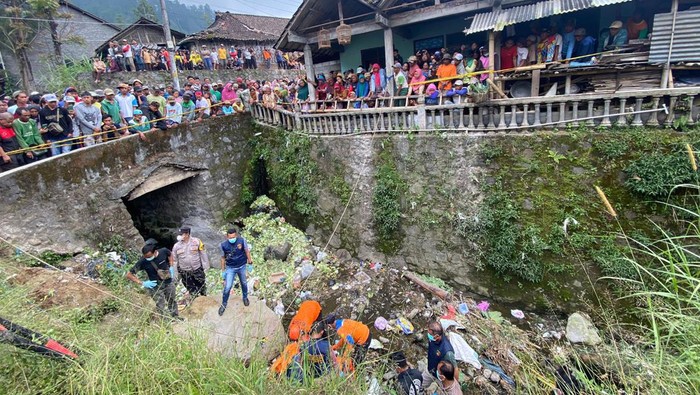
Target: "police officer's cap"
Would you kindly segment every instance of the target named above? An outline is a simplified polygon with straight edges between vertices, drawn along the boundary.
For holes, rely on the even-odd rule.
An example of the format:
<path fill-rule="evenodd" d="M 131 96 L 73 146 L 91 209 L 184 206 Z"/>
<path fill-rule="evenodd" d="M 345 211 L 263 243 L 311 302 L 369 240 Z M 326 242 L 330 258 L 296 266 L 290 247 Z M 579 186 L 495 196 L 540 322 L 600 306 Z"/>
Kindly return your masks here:
<path fill-rule="evenodd" d="M 191 228 L 187 227 L 183 227 L 179 229 L 179 233 L 182 234 L 190 234 L 191 230 Z"/>

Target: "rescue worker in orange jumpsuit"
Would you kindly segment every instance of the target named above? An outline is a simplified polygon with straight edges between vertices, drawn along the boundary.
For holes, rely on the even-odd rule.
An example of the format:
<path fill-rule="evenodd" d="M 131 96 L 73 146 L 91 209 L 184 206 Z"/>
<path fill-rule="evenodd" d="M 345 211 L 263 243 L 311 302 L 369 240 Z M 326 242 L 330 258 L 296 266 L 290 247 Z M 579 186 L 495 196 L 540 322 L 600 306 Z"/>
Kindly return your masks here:
<path fill-rule="evenodd" d="M 340 349 L 344 346 L 355 350 L 352 356 L 353 366 L 356 366 L 362 362 L 369 348 L 372 338 L 370 331 L 368 326 L 360 322 L 348 319 L 344 319 L 336 318 L 335 314 L 331 314 L 324 320 L 332 330 L 334 328 L 338 336 L 339 340 L 331 349 L 335 351 Z"/>
<path fill-rule="evenodd" d="M 289 338 L 293 341 L 302 340 L 307 342 L 313 323 L 320 318 L 322 309 L 321 305 L 316 301 L 312 300 L 308 300 L 301 303 L 297 312 L 294 317 L 293 317 L 289 326 Z"/>

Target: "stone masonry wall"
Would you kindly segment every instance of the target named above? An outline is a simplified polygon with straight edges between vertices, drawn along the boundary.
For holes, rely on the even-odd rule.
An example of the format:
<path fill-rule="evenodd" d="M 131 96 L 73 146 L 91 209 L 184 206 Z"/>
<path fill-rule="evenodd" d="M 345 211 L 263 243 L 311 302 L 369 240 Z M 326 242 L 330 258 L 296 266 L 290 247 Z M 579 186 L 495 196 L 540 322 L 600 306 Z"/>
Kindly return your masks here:
<path fill-rule="evenodd" d="M 187 203 L 182 222 L 193 226 L 193 234 L 204 239 L 210 246 L 221 237 L 218 233 L 224 213 L 238 209 L 243 172 L 239 167 L 248 160 L 246 145 L 253 132 L 248 116 L 219 118 L 205 122 L 147 134 L 149 142 L 142 142 L 135 136 L 79 150 L 70 154 L 53 158 L 0 175 L 0 190 L 4 203 L 0 208 L 1 234 L 19 245 L 36 251 L 51 250 L 64 253 L 75 252 L 116 235 L 122 236 L 133 246 L 141 246 L 142 240 L 122 199 L 135 189 L 165 181 L 157 174 L 166 174 L 170 171 L 200 171 L 186 190 L 195 191 L 179 197 Z M 147 198 L 158 192 L 153 192 L 142 197 Z"/>
<path fill-rule="evenodd" d="M 479 156 L 479 139 L 464 136 L 430 135 L 419 138 L 404 136 L 325 139 L 314 139 L 314 154 L 325 180 L 317 189 L 320 216 L 308 226 L 307 233 L 315 239 L 318 246 L 326 244 L 345 206 L 330 186 L 334 177 L 342 177 L 348 187 L 352 188 L 359 176 L 358 187 L 337 232 L 330 241 L 330 247 L 346 249 L 359 258 L 387 263 L 398 268 L 405 266 L 420 272 L 444 278 L 449 277 L 456 283 L 478 291 L 482 273 L 477 273 L 476 246 L 455 235 L 449 224 L 451 219 L 459 215 L 474 215 L 481 200 L 480 183 L 486 169 Z M 387 255 L 380 252 L 373 225 L 372 201 L 380 151 L 389 149 L 399 174 L 408 189 L 401 199 L 403 210 L 401 220 L 401 247 L 396 253 Z"/>

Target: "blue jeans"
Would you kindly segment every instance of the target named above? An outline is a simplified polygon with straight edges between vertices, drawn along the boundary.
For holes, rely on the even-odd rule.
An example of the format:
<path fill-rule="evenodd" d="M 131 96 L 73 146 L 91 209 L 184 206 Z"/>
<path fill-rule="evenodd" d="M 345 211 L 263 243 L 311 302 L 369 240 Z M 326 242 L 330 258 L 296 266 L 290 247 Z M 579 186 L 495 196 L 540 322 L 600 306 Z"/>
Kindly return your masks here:
<path fill-rule="evenodd" d="M 72 145 L 68 142 L 57 141 L 53 141 L 52 140 L 50 150 L 51 148 L 51 156 L 57 156 L 63 153 L 69 153 L 71 150 Z M 58 145 L 63 145 L 62 147 L 58 147 Z"/>
<path fill-rule="evenodd" d="M 205 67 L 207 70 L 211 70 L 213 69 L 213 65 L 212 61 L 210 57 L 205 57 L 204 59 Z"/>
<path fill-rule="evenodd" d="M 234 282 L 234 278 L 237 274 L 241 285 L 242 295 L 243 299 L 247 299 L 248 290 L 246 277 L 247 265 L 243 265 L 237 268 L 226 266 L 225 273 L 225 283 L 223 292 L 222 305 L 226 307 L 229 298 L 230 292 Z"/>

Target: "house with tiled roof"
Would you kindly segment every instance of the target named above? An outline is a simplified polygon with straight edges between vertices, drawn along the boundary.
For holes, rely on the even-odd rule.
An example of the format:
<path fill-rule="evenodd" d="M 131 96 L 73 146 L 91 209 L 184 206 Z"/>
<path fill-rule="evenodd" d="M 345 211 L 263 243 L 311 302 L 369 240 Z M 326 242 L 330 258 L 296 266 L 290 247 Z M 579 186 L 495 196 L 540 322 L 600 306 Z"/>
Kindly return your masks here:
<path fill-rule="evenodd" d="M 227 48 L 233 46 L 237 48 L 243 46 L 257 48 L 271 48 L 280 37 L 289 20 L 285 18 L 240 14 L 228 12 L 217 12 L 213 23 L 207 28 L 184 38 L 179 44 L 182 47 L 201 47 L 202 45 L 217 46 L 224 44 Z"/>

